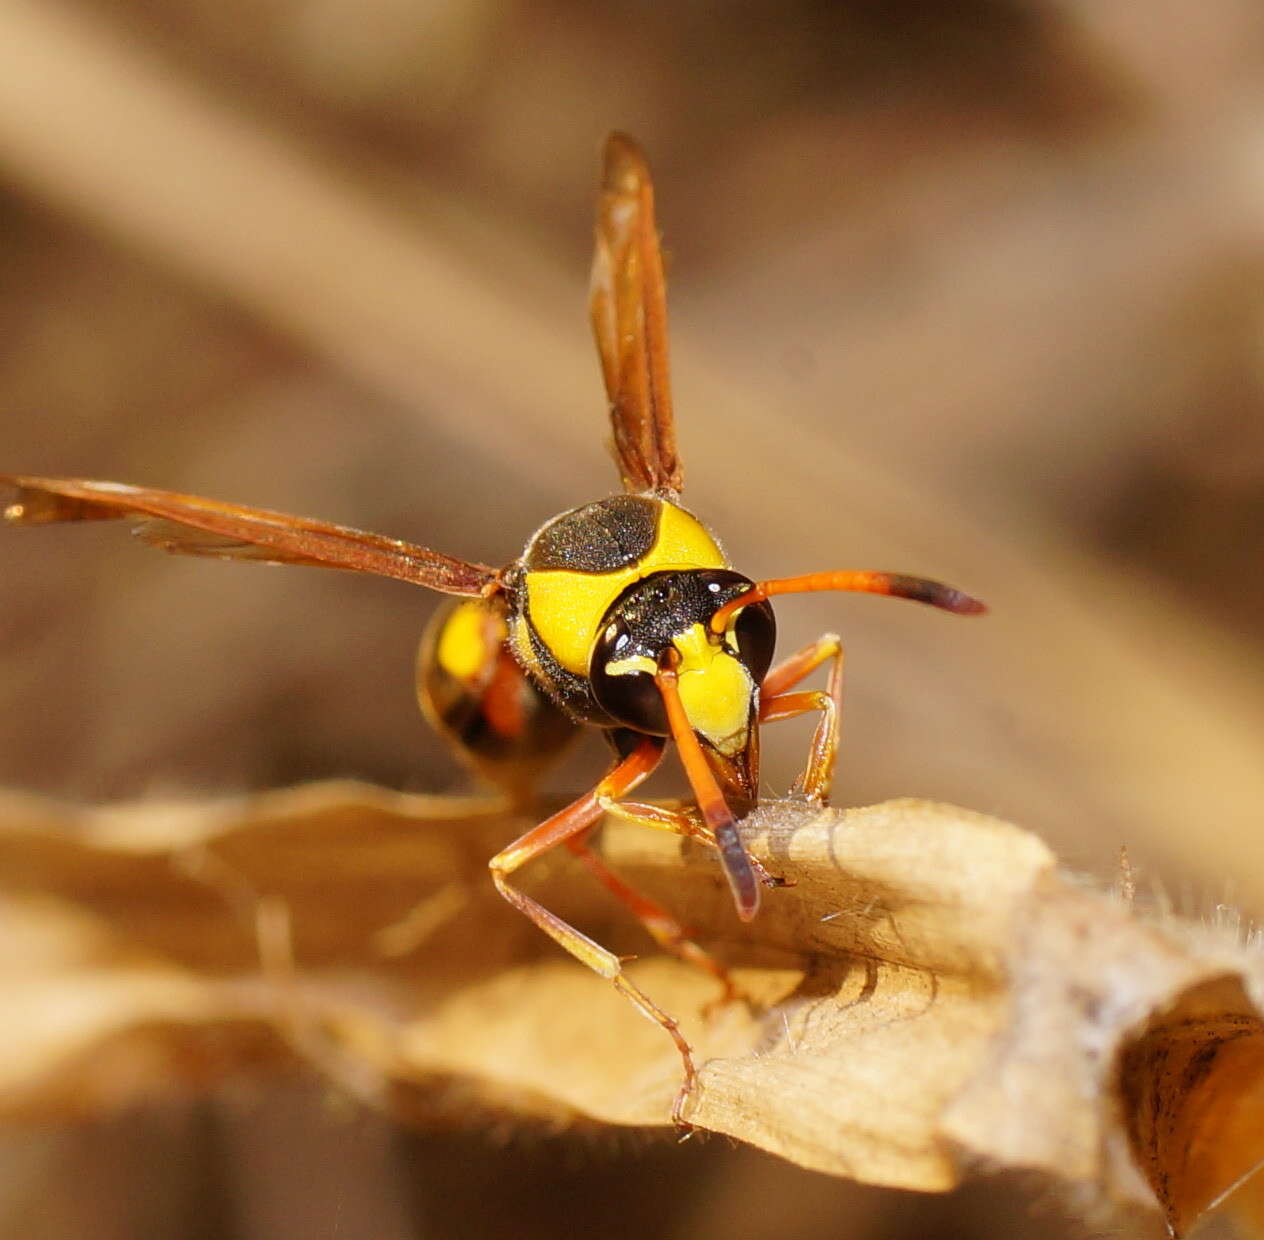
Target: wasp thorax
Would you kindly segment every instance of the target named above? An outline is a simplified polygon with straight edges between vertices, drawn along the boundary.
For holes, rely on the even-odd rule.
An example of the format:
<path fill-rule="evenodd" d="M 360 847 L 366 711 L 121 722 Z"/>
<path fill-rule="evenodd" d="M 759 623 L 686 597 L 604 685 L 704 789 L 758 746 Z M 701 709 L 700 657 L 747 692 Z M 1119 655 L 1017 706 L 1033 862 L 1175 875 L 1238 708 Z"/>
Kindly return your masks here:
<path fill-rule="evenodd" d="M 608 609 L 592 655 L 589 674 L 593 692 L 600 705 L 617 721 L 646 734 L 669 735 L 665 706 L 653 677 L 669 660 L 679 671 L 682 698 L 695 729 L 718 746 L 732 732 L 739 717 L 744 728 L 757 687 L 771 663 L 775 640 L 775 623 L 770 605 L 763 601 L 738 610 L 726 632 L 713 633 L 709 621 L 722 605 L 752 587 L 750 579 L 726 569 L 696 569 L 655 573 L 630 586 Z"/>

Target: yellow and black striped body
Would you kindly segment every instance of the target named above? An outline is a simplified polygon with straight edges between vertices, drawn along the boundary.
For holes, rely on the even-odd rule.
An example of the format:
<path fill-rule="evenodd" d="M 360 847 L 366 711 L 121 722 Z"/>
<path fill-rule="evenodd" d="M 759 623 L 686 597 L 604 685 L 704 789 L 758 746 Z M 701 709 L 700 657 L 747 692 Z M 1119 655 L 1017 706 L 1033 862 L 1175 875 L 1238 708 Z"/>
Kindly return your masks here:
<path fill-rule="evenodd" d="M 578 733 L 578 726 L 523 669 L 508 648 L 509 627 L 502 599 L 454 599 L 437 609 L 421 640 L 417 668 L 417 698 L 428 720 L 470 767 L 518 801 L 528 799 L 541 772 L 563 752 Z"/>
<path fill-rule="evenodd" d="M 653 678 L 666 649 L 676 650 L 681 699 L 717 773 L 739 802 L 753 802 L 757 769 L 758 685 L 772 655 L 772 612 L 763 604 L 744 620 L 748 632 L 753 619 L 762 624 L 757 658 L 737 646 L 742 630 L 736 623 L 728 633 L 712 634 L 707 623 L 718 607 L 750 586 L 749 580 L 732 571 L 717 541 L 700 521 L 678 505 L 651 495 L 620 495 L 589 504 L 552 519 L 533 536 L 505 583 L 510 605 L 511 647 L 527 671 L 576 721 L 604 728 L 615 749 L 624 749 L 625 734 L 668 736 L 670 731 Z"/>
<path fill-rule="evenodd" d="M 668 360 L 666 294 L 650 174 L 640 150 L 625 134 L 606 140 L 589 300 L 618 469 L 626 493 L 562 513 L 537 530 L 519 560 L 503 568 L 467 561 L 420 545 L 335 524 L 181 493 L 108 482 L 0 474 L 0 482 L 19 491 L 2 518 L 25 525 L 118 518 L 133 520 L 144 542 L 180 554 L 335 568 L 401 580 L 459 598 L 439 610 L 421 643 L 416 688 L 423 711 L 465 762 L 521 804 L 531 797 L 537 777 L 585 724 L 601 729 L 617 758 L 593 789 L 527 831 L 488 862 L 497 892 L 570 954 L 604 977 L 673 1039 L 686 1074 L 670 1115 L 679 1125 L 698 1074 L 679 1024 L 625 975 L 621 958 L 576 929 L 509 880 L 524 865 L 561 844 L 637 916 L 658 943 L 721 981 L 726 1000 L 739 994 L 726 969 L 695 944 L 672 914 L 613 874 L 587 840 L 605 809 L 621 804 L 623 816 L 715 846 L 740 918 L 749 921 L 759 908 L 759 886 L 779 883 L 744 847 L 738 823 L 758 802 L 759 724 L 816 712 L 820 717 L 800 787 L 805 797 L 822 803 L 828 795 L 837 745 L 843 662 L 840 640 L 830 633 L 771 668 L 776 632 L 771 596 L 824 590 L 849 590 L 911 598 L 967 616 L 984 610 L 978 600 L 934 581 L 888 573 L 831 571 L 754 582 L 734 571 L 707 527 L 675 503 L 684 479 L 675 436 Z M 626 800 L 656 768 L 671 738 L 697 803 L 680 811 Z M 795 690 L 815 669 L 828 665 L 827 691 Z M 758 490 L 759 468 L 736 483 L 742 497 Z"/>
<path fill-rule="evenodd" d="M 729 567 L 714 537 L 696 518 L 678 506 L 651 496 L 618 495 L 571 510 L 547 522 L 528 542 L 511 585 L 511 642 L 520 661 L 578 721 L 609 727 L 617 723 L 594 697 L 590 680 L 591 655 L 612 606 L 631 585 L 659 571 Z"/>

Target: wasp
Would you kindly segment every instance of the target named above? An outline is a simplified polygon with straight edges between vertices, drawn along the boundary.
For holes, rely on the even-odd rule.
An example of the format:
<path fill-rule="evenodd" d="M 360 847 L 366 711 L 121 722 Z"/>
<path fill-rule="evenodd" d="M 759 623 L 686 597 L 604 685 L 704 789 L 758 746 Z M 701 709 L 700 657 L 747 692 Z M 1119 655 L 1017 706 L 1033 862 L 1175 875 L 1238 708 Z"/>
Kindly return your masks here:
<path fill-rule="evenodd" d="M 650 171 L 635 141 L 616 132 L 605 143 L 589 301 L 623 491 L 555 516 L 531 535 L 521 556 L 503 568 L 470 562 L 399 540 L 318 521 L 188 495 L 109 482 L 0 474 L 19 494 L 3 515 L 17 525 L 131 517 L 142 540 L 167 552 L 329 567 L 394 578 L 457 597 L 432 622 L 422 642 L 416 680 L 422 709 L 468 764 L 523 802 L 539 773 L 583 726 L 599 728 L 613 752 L 611 767 L 590 791 L 528 831 L 488 862 L 498 893 L 569 953 L 602 976 L 671 1037 L 681 1057 L 684 1077 L 671 1112 L 679 1125 L 698 1074 L 679 1024 L 627 976 L 619 958 L 516 887 L 511 876 L 534 858 L 563 845 L 639 919 L 660 946 L 711 972 L 729 998 L 738 994 L 724 966 L 691 939 L 671 912 L 627 885 L 590 846 L 589 835 L 607 812 L 697 840 L 716 853 L 741 920 L 755 917 L 762 887 L 779 884 L 744 848 L 738 824 L 758 801 L 760 726 L 815 712 L 819 717 L 798 791 L 809 801 L 824 802 L 829 794 L 838 742 L 844 650 L 837 635 L 827 634 L 774 665 L 774 596 L 815 591 L 858 591 L 917 600 L 960 615 L 979 614 L 985 606 L 965 592 L 922 578 L 876 571 L 829 571 L 756 581 L 734 570 L 707 526 L 680 503 L 683 473 L 676 446 L 669 374 L 665 284 Z M 678 810 L 629 798 L 659 764 L 672 741 L 693 793 L 693 804 Z M 798 687 L 824 667 L 825 689 Z"/>

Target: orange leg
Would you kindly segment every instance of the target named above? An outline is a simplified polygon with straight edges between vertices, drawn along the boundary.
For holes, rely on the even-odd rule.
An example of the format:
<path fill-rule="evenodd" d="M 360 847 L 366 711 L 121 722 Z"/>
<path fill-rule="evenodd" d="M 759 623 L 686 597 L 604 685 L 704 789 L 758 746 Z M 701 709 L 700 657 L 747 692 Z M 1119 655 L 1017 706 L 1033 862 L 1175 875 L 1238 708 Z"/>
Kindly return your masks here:
<path fill-rule="evenodd" d="M 603 977 L 607 978 L 641 1013 L 668 1032 L 681 1056 L 685 1076 L 672 1107 L 672 1122 L 683 1125 L 683 1109 L 697 1077 L 689 1045 L 681 1033 L 677 1021 L 664 1012 L 624 975 L 620 958 L 508 883 L 507 876 L 534 858 L 556 846 L 571 841 L 591 828 L 602 814 L 601 801 L 628 793 L 653 771 L 662 756 L 663 741 L 647 736 L 628 757 L 619 762 L 593 791 L 530 830 L 488 862 L 493 882 L 501 895 L 569 953 Z"/>
<path fill-rule="evenodd" d="M 689 938 L 680 923 L 661 905 L 638 892 L 616 874 L 577 836 L 567 841 L 567 846 L 583 863 L 592 875 L 633 913 L 661 947 L 713 976 L 723 986 L 723 992 L 716 1002 L 722 1004 L 742 997 L 727 968 Z"/>
<path fill-rule="evenodd" d="M 813 737 L 807 765 L 798 785 L 809 800 L 823 803 L 827 801 L 836 764 L 842 702 L 842 684 L 844 656 L 840 638 L 835 634 L 826 634 L 791 656 L 768 673 L 761 686 L 760 723 L 795 717 L 812 710 L 821 711 L 821 718 Z M 830 667 L 825 691 L 787 692 L 828 660 Z"/>
<path fill-rule="evenodd" d="M 636 824 L 681 835 L 718 850 L 718 845 L 713 832 L 702 822 L 695 811 L 691 813 L 688 809 L 674 809 L 646 802 L 626 801 L 607 798 L 600 801 L 605 814 Z M 761 883 L 769 888 L 788 885 L 784 879 L 770 874 L 756 858 L 750 857 L 750 863 Z"/>

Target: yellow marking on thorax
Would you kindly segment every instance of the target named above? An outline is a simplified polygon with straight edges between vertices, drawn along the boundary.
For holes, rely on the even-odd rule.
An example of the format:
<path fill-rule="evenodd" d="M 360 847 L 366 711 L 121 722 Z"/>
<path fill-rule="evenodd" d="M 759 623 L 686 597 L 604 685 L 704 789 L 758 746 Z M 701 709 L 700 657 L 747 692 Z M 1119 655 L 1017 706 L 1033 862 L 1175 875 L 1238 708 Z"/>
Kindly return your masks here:
<path fill-rule="evenodd" d="M 679 695 L 691 726 L 724 755 L 732 757 L 746 747 L 754 689 L 748 669 L 727 647 L 714 642 L 704 625 L 696 624 L 672 640 L 682 658 L 677 670 Z"/>
<path fill-rule="evenodd" d="M 541 668 L 531 641 L 527 624 L 523 616 L 519 614 L 514 616 L 511 621 L 511 639 L 517 658 L 523 667 L 531 669 L 544 678 L 544 674 Z"/>
<path fill-rule="evenodd" d="M 488 617 L 486 606 L 480 602 L 472 601 L 458 605 L 442 628 L 434 655 L 439 666 L 457 679 L 469 680 L 475 677 L 486 661 L 488 653 L 485 636 Z"/>
<path fill-rule="evenodd" d="M 656 541 L 647 554 L 635 563 L 602 575 L 561 570 L 527 572 L 525 579 L 531 619 L 537 633 L 563 667 L 579 675 L 587 676 L 592 649 L 609 605 L 631 584 L 657 571 L 728 567 L 723 554 L 704 526 L 684 510 L 662 500 Z"/>

